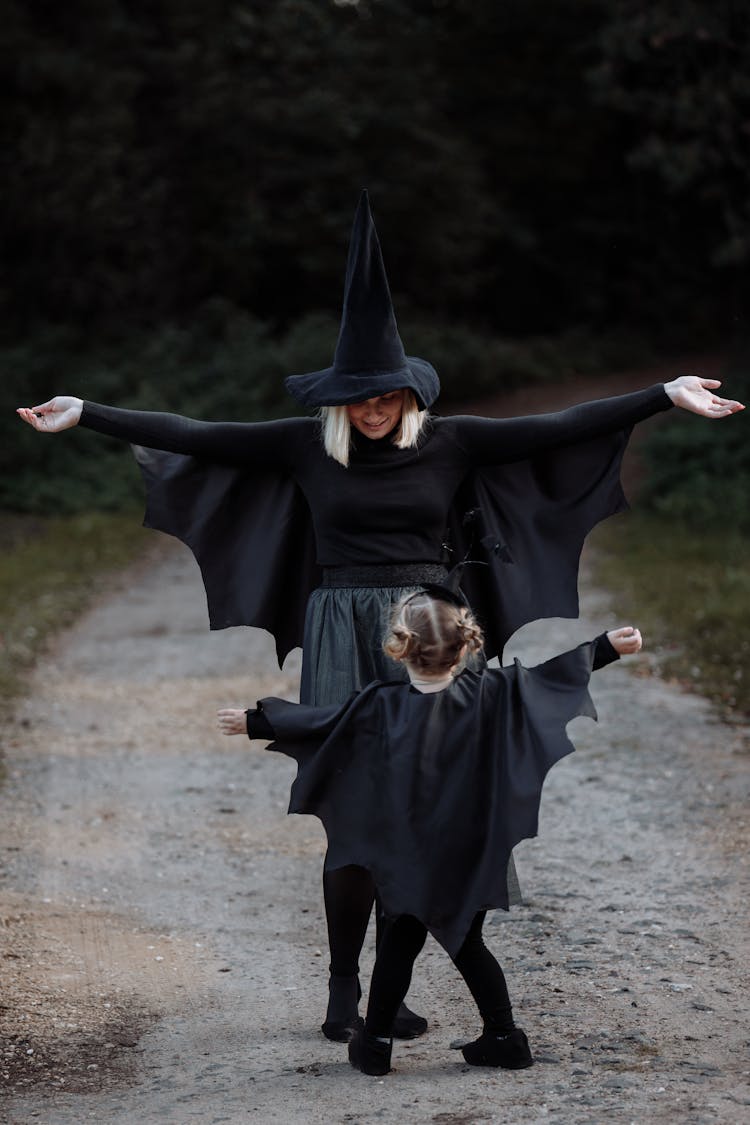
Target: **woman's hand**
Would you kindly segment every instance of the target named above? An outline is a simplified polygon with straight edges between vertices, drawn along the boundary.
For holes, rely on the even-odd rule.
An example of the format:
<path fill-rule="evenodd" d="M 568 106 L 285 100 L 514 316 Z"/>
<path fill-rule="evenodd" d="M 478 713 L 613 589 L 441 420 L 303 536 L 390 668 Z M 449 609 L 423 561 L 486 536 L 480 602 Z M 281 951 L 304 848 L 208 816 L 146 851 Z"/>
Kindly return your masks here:
<path fill-rule="evenodd" d="M 607 637 L 610 642 L 619 655 L 632 654 L 639 652 L 642 647 L 642 639 L 640 631 L 636 628 L 628 626 L 607 632 Z"/>
<path fill-rule="evenodd" d="M 83 403 L 83 399 L 67 396 L 57 396 L 47 402 L 32 408 L 18 408 L 16 412 L 20 418 L 40 432 L 52 433 L 59 432 L 77 425 L 81 415 Z"/>
<path fill-rule="evenodd" d="M 246 710 L 234 709 L 222 709 L 217 712 L 219 729 L 224 735 L 247 734 L 247 714 Z"/>
<path fill-rule="evenodd" d="M 674 405 L 709 418 L 721 418 L 740 411 L 744 409 L 744 405 L 738 401 L 724 399 L 714 394 L 712 390 L 722 385 L 718 380 L 685 375 L 664 384 L 665 391 Z"/>

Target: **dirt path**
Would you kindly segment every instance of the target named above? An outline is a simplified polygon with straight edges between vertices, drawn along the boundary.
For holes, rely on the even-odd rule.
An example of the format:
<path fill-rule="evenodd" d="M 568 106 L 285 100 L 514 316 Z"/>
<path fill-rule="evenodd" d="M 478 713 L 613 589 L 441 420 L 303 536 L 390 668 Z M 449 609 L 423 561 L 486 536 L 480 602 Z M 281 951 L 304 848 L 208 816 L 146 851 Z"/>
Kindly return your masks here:
<path fill-rule="evenodd" d="M 595 1125 L 613 1122 L 735 1123 L 749 1119 L 747 869 L 743 814 L 748 775 L 741 730 L 719 723 L 706 703 L 648 676 L 648 657 L 599 672 L 593 686 L 601 722 L 577 721 L 573 733 L 579 751 L 554 771 L 544 795 L 540 837 L 518 850 L 526 907 L 492 917 L 486 933 L 505 966 L 518 1019 L 527 1031 L 539 1065 L 520 1073 L 472 1071 L 449 1045 L 477 1030 L 476 1019 L 459 979 L 433 942 L 418 964 L 411 998 L 432 1022 L 429 1035 L 394 1051 L 395 1072 L 382 1081 L 359 1076 L 317 1030 L 324 1010 L 327 964 L 320 886 L 323 835 L 317 820 L 284 816 L 292 764 L 214 731 L 214 709 L 270 694 L 295 695 L 297 667 L 275 673 L 269 638 L 249 629 L 208 634 L 200 578 L 186 550 L 162 546 L 78 623 L 37 671 L 32 692 L 3 736 L 8 774 L 0 793 L 0 1078 L 5 1088 L 0 1120 L 14 1123 L 259 1123 L 403 1122 Z M 549 622 L 523 630 L 512 651 L 533 662 L 615 624 L 602 593 L 588 593 L 580 622 Z"/>

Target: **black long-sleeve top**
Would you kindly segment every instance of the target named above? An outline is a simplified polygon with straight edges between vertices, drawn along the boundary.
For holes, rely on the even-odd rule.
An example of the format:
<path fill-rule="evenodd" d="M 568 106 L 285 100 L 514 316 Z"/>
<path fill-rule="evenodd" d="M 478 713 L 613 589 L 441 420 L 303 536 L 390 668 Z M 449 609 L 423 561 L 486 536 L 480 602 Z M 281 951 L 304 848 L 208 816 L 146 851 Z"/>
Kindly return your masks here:
<path fill-rule="evenodd" d="M 80 421 L 83 426 L 154 449 L 166 450 L 225 465 L 279 470 L 295 480 L 309 504 L 316 537 L 318 564 L 328 567 L 408 562 L 439 562 L 448 510 L 461 483 L 473 469 L 523 460 L 543 451 L 627 428 L 672 405 L 661 383 L 645 390 L 575 406 L 561 412 L 510 419 L 490 419 L 470 416 L 430 417 L 416 449 L 399 450 L 388 437 L 372 440 L 356 431 L 349 466 L 345 468 L 324 452 L 317 419 L 301 418 L 254 423 L 203 422 L 171 414 L 124 410 L 85 401 Z"/>

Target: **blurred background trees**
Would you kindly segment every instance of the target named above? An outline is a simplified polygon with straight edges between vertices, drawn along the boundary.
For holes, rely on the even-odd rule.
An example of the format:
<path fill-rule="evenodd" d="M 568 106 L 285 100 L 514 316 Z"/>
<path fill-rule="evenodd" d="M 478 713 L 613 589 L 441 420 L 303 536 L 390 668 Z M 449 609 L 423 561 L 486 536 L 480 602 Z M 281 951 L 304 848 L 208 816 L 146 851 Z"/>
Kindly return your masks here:
<path fill-rule="evenodd" d="M 479 393 L 518 381 L 633 363 L 651 349 L 722 348 L 743 333 L 750 266 L 750 15 L 742 0 L 617 0 L 148 0 L 72 0 L 63 7 L 41 0 L 5 0 L 0 76 L 4 170 L 0 192 L 3 269 L 0 281 L 0 360 L 3 370 L 0 470 L 2 507 L 46 507 L 50 469 L 81 481 L 75 505 L 118 505 L 123 495 L 116 458 L 106 479 L 73 467 L 79 452 L 32 442 L 11 416 L 12 407 L 64 389 L 95 399 L 214 416 L 258 417 L 288 409 L 281 378 L 329 363 L 335 343 L 350 222 L 360 187 L 369 187 L 406 349 L 434 360 L 449 396 Z"/>
<path fill-rule="evenodd" d="M 417 312 L 510 333 L 556 331 L 574 324 L 632 323 L 668 334 L 696 316 L 706 327 L 747 282 L 750 251 L 750 44 L 747 5 L 737 2 L 561 0 L 359 0 L 211 0 L 74 0 L 62 7 L 38 0 L 6 0 L 2 68 L 4 173 L 0 214 L 4 249 L 3 330 L 6 338 L 45 322 L 77 327 L 86 333 L 128 330 L 191 317 L 204 302 L 219 298 L 279 328 L 316 309 L 337 311 L 350 220 L 361 185 L 371 191 L 394 288 Z"/>

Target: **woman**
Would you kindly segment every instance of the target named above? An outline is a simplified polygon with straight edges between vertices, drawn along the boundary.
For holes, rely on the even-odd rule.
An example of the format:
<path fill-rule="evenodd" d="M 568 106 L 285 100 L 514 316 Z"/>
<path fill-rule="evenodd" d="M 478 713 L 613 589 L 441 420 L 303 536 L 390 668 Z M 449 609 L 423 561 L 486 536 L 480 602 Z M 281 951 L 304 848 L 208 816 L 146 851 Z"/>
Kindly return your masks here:
<path fill-rule="evenodd" d="M 428 413 L 439 392 L 438 376 L 429 362 L 406 355 L 397 328 L 379 243 L 365 192 L 355 216 L 347 266 L 342 324 L 332 367 L 287 379 L 286 388 L 306 407 L 321 408 L 323 420 L 307 417 L 263 423 L 199 422 L 176 415 L 120 410 L 65 396 L 17 413 L 39 432 L 56 433 L 78 424 L 133 442 L 148 490 L 146 524 L 176 535 L 191 547 L 203 572 L 212 629 L 247 623 L 274 633 L 280 663 L 291 648 L 303 643 L 302 702 L 319 705 L 339 703 L 369 682 L 391 674 L 379 643 L 391 606 L 407 591 L 445 576 L 446 527 L 458 558 L 481 546 L 491 564 L 467 582 L 468 597 L 484 626 L 489 658 L 521 624 L 540 617 L 577 615 L 577 563 L 584 537 L 595 523 L 624 506 L 618 467 L 632 425 L 674 404 L 710 418 L 721 418 L 743 408 L 712 393 L 719 383 L 688 375 L 636 393 L 593 402 L 555 414 L 506 420 L 434 417 Z M 325 874 L 324 890 L 331 956 L 330 998 L 323 1032 L 332 1039 L 348 1038 L 357 1017 L 359 956 L 373 902 L 373 884 L 356 871 L 342 869 Z M 426 1021 L 403 1012 L 394 1030 L 396 1036 L 422 1034 Z"/>
<path fill-rule="evenodd" d="M 482 1036 L 462 1049 L 468 1064 L 516 1069 L 533 1065 L 525 1032 L 516 1027 L 503 970 L 481 939 L 486 909 L 509 906 L 504 869 L 513 846 L 536 833 L 542 785 L 549 768 L 572 750 L 565 725 L 577 715 L 596 716 L 587 688 L 590 671 L 642 647 L 640 632 L 628 626 L 611 631 L 536 668 L 510 667 L 478 673 L 464 669 L 466 655 L 481 649 L 482 633 L 453 582 L 405 597 L 395 609 L 383 650 L 407 669 L 410 685 L 388 682 L 371 685 L 341 707 L 312 708 L 276 699 L 264 699 L 255 710 L 223 709 L 217 713 L 221 732 L 275 740 L 273 747 L 295 758 L 299 770 L 291 792 L 290 811 L 318 815 L 330 840 L 327 864 L 360 864 L 371 872 L 389 921 L 376 955 L 365 1023 L 349 1044 L 349 1060 L 364 1073 L 382 1075 L 390 1070 L 393 1018 L 408 988 L 414 963 L 429 931 L 446 950 L 474 996 L 483 1024 Z"/>

